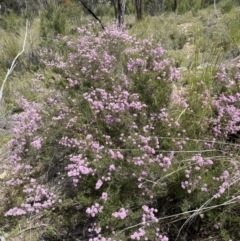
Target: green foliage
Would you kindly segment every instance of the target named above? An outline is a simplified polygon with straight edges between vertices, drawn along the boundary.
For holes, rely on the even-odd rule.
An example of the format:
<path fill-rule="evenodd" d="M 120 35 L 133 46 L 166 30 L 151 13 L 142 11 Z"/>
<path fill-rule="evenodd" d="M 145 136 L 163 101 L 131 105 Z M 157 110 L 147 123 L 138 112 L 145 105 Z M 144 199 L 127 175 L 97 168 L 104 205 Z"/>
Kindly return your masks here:
<path fill-rule="evenodd" d="M 201 0 L 196 0 L 198 1 L 195 1 L 191 4 L 193 4 L 192 9 L 193 12 L 196 13 L 201 9 Z"/>
<path fill-rule="evenodd" d="M 190 10 L 191 9 L 191 5 L 189 4 L 189 0 L 181 0 L 183 1 L 179 1 L 179 3 L 177 7 L 177 9 L 178 13 L 182 14 Z"/>
<path fill-rule="evenodd" d="M 235 6 L 235 4 L 233 0 L 224 0 L 220 2 L 218 6 L 219 6 L 222 13 L 227 13 L 231 11 Z"/>
<path fill-rule="evenodd" d="M 235 9 L 223 18 L 223 23 L 225 23 L 227 30 L 227 31 L 229 34 L 229 42 L 231 45 L 235 45 L 235 46 L 239 43 L 240 39 L 240 31 L 239 27 L 240 21 L 240 12 L 239 8 L 237 9 Z"/>
<path fill-rule="evenodd" d="M 14 12 L 18 14 L 20 14 L 22 9 L 23 8 L 24 8 L 25 3 L 23 1 L 9 0 L 7 1 L 1 1 L 1 7 L 2 7 L 4 12 L 10 11 L 9 10 Z"/>
<path fill-rule="evenodd" d="M 177 8 L 178 13 L 182 14 L 187 12 L 188 11 L 192 10 L 193 12 L 197 12 L 201 7 L 201 0 L 183 0 L 181 1 L 177 1 L 179 2 Z"/>
<path fill-rule="evenodd" d="M 146 12 L 151 16 L 155 16 L 161 14 L 164 10 L 162 4 L 158 3 L 160 2 L 156 0 L 152 0 L 151 2 L 150 0 L 146 7 Z"/>
<path fill-rule="evenodd" d="M 83 15 L 83 11 L 79 4 L 75 2 L 70 2 L 70 3 L 62 5 L 63 11 L 66 16 L 67 23 L 68 23 L 72 26 L 80 26 Z"/>
<path fill-rule="evenodd" d="M 20 30 L 23 25 L 24 27 L 24 18 L 20 17 L 22 16 L 18 16 L 12 11 L 8 12 L 10 13 L 6 13 L 1 16 L 0 17 L 0 27 L 6 31 L 13 33 L 17 35 L 19 35 Z"/>
<path fill-rule="evenodd" d="M 13 12 L 19 16 L 22 16 L 32 19 L 38 15 L 38 11 L 46 4 L 46 1 L 42 0 L 34 1 L 36 0 L 1 0 L 1 10 L 0 8 L 1 13 L 6 13 Z M 54 0 L 55 3 L 57 3 L 57 0 Z"/>
<path fill-rule="evenodd" d="M 52 38 L 58 34 L 64 34 L 66 31 L 66 17 L 62 7 L 60 6 L 58 6 L 51 1 L 49 1 L 47 5 L 47 9 L 41 13 L 40 26 L 40 36 L 43 38 Z"/>
<path fill-rule="evenodd" d="M 126 1 L 125 9 L 125 13 L 129 15 L 133 14 L 134 16 L 136 13 L 136 9 L 135 8 L 134 1 Z"/>
<path fill-rule="evenodd" d="M 187 41 L 188 35 L 178 27 L 178 20 L 180 23 L 180 19 L 173 14 L 170 14 L 167 19 L 167 21 L 165 16 L 157 17 L 147 17 L 142 21 L 134 25 L 132 29 L 131 28 L 131 33 L 135 34 L 140 38 L 147 38 L 147 36 L 155 35 L 154 36 L 154 41 L 159 42 L 161 43 L 164 48 L 168 50 L 170 49 L 179 50 L 177 49 L 182 49 L 184 45 Z"/>
<path fill-rule="evenodd" d="M 171 1 L 165 1 L 165 6 L 164 6 L 166 11 L 173 11 L 174 9 L 174 0 L 169 0 Z"/>
<path fill-rule="evenodd" d="M 112 6 L 108 4 L 102 4 L 98 5 L 95 12 L 96 16 L 103 17 L 103 16 L 107 16 L 113 18 L 114 18 L 114 10 Z"/>
<path fill-rule="evenodd" d="M 4 69 L 6 70 L 10 67 L 13 60 L 15 58 L 19 51 L 20 50 L 19 37 L 16 36 L 12 34 L 6 34 L 4 39 L 2 41 L 3 50 L 1 52 L 0 50 L 1 57 L 0 66 L 4 71 Z"/>

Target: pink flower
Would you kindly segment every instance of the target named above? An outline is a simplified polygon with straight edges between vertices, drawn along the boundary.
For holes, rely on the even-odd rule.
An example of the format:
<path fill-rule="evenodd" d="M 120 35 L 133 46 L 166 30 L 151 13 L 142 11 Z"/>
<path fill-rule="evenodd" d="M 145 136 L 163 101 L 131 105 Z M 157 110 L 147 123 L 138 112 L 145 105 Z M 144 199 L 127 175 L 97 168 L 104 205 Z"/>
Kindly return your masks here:
<path fill-rule="evenodd" d="M 108 197 L 108 194 L 105 192 L 103 192 L 101 198 L 102 200 L 106 201 Z"/>
<path fill-rule="evenodd" d="M 37 137 L 34 139 L 35 140 L 30 143 L 31 145 L 32 146 L 38 150 L 41 148 L 42 144 L 41 143 L 43 139 L 41 137 Z"/>
<path fill-rule="evenodd" d="M 102 212 L 103 208 L 103 206 L 101 206 L 97 203 L 95 203 L 95 204 L 88 208 L 87 207 L 86 213 L 92 216 L 93 217 L 97 216 L 95 215 Z"/>
<path fill-rule="evenodd" d="M 100 189 L 100 188 L 103 184 L 103 182 L 99 179 L 96 184 L 95 190 L 96 189 Z"/>
<path fill-rule="evenodd" d="M 116 218 L 123 219 L 125 219 L 128 213 L 128 210 L 127 210 L 123 208 L 122 208 L 117 212 L 112 213 L 112 216 Z"/>
<path fill-rule="evenodd" d="M 109 171 L 113 171 L 117 168 L 114 167 L 116 166 L 112 164 L 112 165 L 109 166 Z"/>
<path fill-rule="evenodd" d="M 144 229 L 143 228 L 139 228 L 138 231 L 139 232 L 133 232 L 135 233 L 131 235 L 131 239 L 136 240 L 140 240 L 141 238 L 141 237 L 145 236 L 146 233 Z"/>

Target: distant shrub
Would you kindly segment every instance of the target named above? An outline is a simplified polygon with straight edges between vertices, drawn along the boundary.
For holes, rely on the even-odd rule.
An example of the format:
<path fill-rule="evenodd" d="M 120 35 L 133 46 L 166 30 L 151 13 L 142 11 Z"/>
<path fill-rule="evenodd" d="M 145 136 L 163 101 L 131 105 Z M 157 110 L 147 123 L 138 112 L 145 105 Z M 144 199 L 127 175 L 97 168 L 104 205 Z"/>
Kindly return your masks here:
<path fill-rule="evenodd" d="M 3 40 L 2 44 L 3 50 L 0 51 L 1 60 L 0 62 L 0 66 L 1 68 L 6 70 L 6 69 L 10 68 L 12 62 L 15 57 L 18 53 L 20 49 L 19 38 L 17 37 L 13 34 L 6 34 L 4 39 Z M 18 66 L 16 67 L 20 67 L 20 63 L 18 61 Z"/>
<path fill-rule="evenodd" d="M 7 15 L 7 13 L 3 14 L 0 18 L 0 26 L 5 30 L 9 32 L 13 33 L 17 35 L 19 35 L 19 32 L 21 28 L 24 24 L 24 19 L 16 15 L 14 12 L 10 11 Z"/>
<path fill-rule="evenodd" d="M 133 1 L 126 1 L 125 12 L 127 14 L 132 15 L 130 14 L 135 14 L 136 13 L 135 4 L 134 6 Z"/>
<path fill-rule="evenodd" d="M 108 4 L 101 4 L 97 6 L 95 13 L 96 15 L 101 17 L 106 16 L 110 16 L 108 17 L 114 18 L 114 11 L 113 7 Z"/>
<path fill-rule="evenodd" d="M 66 17 L 65 15 L 62 7 L 57 5 L 51 1 L 49 1 L 47 5 L 47 8 L 41 13 L 40 24 L 40 36 L 44 38 L 52 38 L 58 34 L 64 34 L 66 30 Z"/>
<path fill-rule="evenodd" d="M 68 22 L 72 25 L 70 26 L 79 26 L 81 25 L 81 21 L 83 13 L 81 6 L 77 3 L 72 1 L 65 1 L 63 4 L 63 12 L 66 16 L 67 22 Z"/>
<path fill-rule="evenodd" d="M 231 11 L 235 6 L 234 1 L 230 0 L 224 0 L 222 1 L 221 1 L 219 5 L 220 7 L 221 12 L 223 13 L 227 13 Z"/>
<path fill-rule="evenodd" d="M 150 2 L 149 0 L 146 6 L 146 10 L 149 15 L 154 16 L 158 15 L 164 12 L 166 7 L 165 6 L 163 1 L 151 0 Z"/>

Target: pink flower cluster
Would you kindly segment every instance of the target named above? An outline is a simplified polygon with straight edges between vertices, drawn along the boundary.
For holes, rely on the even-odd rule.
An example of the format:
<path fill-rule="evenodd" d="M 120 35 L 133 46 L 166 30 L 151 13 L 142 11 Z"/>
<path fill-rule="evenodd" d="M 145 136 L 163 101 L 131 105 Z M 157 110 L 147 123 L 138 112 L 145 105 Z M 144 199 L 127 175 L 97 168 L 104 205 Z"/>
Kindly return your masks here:
<path fill-rule="evenodd" d="M 102 180 L 99 179 L 96 184 L 95 189 L 100 189 L 100 188 L 103 184 Z"/>
<path fill-rule="evenodd" d="M 108 196 L 107 192 L 103 192 L 101 198 L 104 202 L 107 201 Z"/>
<path fill-rule="evenodd" d="M 42 123 L 41 116 L 39 112 L 42 108 L 43 107 L 39 104 L 35 103 L 30 104 L 25 98 L 21 98 L 19 102 L 23 109 L 23 112 L 15 116 L 14 115 L 15 123 L 16 121 L 15 126 L 13 130 L 14 134 L 14 137 L 9 141 L 8 145 L 11 150 L 12 150 L 11 155 L 11 160 L 10 158 L 11 163 L 15 166 L 15 172 L 17 172 L 23 167 L 20 165 L 18 165 L 22 158 L 21 155 L 29 150 L 25 149 L 29 139 L 31 139 L 36 131 L 40 128 L 40 126 Z M 36 139 L 32 141 L 32 146 L 39 147 L 40 147 L 42 139 L 39 137 L 35 137 Z"/>
<path fill-rule="evenodd" d="M 142 216 L 142 222 L 145 224 L 147 224 L 148 221 L 151 221 L 158 222 L 158 219 L 156 218 L 154 213 L 158 212 L 158 210 L 153 208 L 149 208 L 148 206 L 144 205 L 143 204 L 142 208 L 144 212 L 144 214 Z"/>
<path fill-rule="evenodd" d="M 26 203 L 22 204 L 21 207 L 15 207 L 9 210 L 5 213 L 5 216 L 17 216 L 24 215 L 28 213 L 38 213 L 44 209 L 47 208 L 53 207 L 56 201 L 56 195 L 48 190 L 48 188 L 43 185 L 39 185 L 35 184 L 35 180 L 31 180 L 31 185 L 29 185 L 29 187 L 25 186 L 23 190 L 27 197 L 26 199 Z"/>
<path fill-rule="evenodd" d="M 215 136 L 221 136 L 221 135 L 226 137 L 230 134 L 235 134 L 239 132 L 240 130 L 240 124 L 239 126 L 240 120 L 240 110 L 239 106 L 240 100 L 240 93 L 235 93 L 237 94 L 225 96 L 227 95 L 223 94 L 219 95 L 221 96 L 215 98 L 214 105 L 216 108 L 218 112 L 218 116 L 213 121 L 213 125 L 214 125 L 213 129 Z"/>
<path fill-rule="evenodd" d="M 226 169 L 219 178 L 213 177 L 213 180 L 218 180 L 222 181 L 222 183 L 219 187 L 219 188 L 218 192 L 213 196 L 216 198 L 222 197 L 220 196 L 228 189 L 231 184 L 230 175 L 228 171 Z"/>
<path fill-rule="evenodd" d="M 70 161 L 74 164 L 70 164 L 65 168 L 68 172 L 68 176 L 73 178 L 73 185 L 76 186 L 77 186 L 77 184 L 81 178 L 82 176 L 91 174 L 93 173 L 93 169 L 89 167 L 89 164 L 86 157 L 82 157 L 84 156 L 81 154 L 80 154 L 76 156 L 74 155 L 70 155 Z"/>
<path fill-rule="evenodd" d="M 132 240 L 139 240 L 143 237 L 144 237 L 146 233 L 144 229 L 143 228 L 139 228 L 138 231 L 135 232 L 130 236 Z"/>
<path fill-rule="evenodd" d="M 117 212 L 112 213 L 112 216 L 119 219 L 125 219 L 127 217 L 128 211 L 128 210 L 124 208 L 119 208 L 121 209 Z"/>
<path fill-rule="evenodd" d="M 201 186 L 201 191 L 206 192 L 208 191 L 208 186 L 206 183 L 202 183 L 202 185 L 200 185 L 202 177 L 201 176 L 201 171 L 204 171 L 204 173 L 207 173 L 213 165 L 213 161 L 211 159 L 207 158 L 204 159 L 201 154 L 195 154 L 191 159 L 192 163 L 190 162 L 187 169 L 185 169 L 185 177 L 188 179 L 182 182 L 181 181 L 181 186 L 183 189 L 187 189 L 187 191 L 189 194 L 193 192 L 192 191 L 198 187 Z"/>
<path fill-rule="evenodd" d="M 29 144 L 38 150 L 41 149 L 42 145 L 43 138 L 41 137 L 36 136 L 32 142 Z"/>
<path fill-rule="evenodd" d="M 86 210 L 86 213 L 93 217 L 95 217 L 98 213 L 102 213 L 103 209 L 103 205 L 102 207 L 99 203 L 95 203 L 95 204 L 90 207 L 89 206 Z"/>
<path fill-rule="evenodd" d="M 97 116 L 102 113 L 106 114 L 105 115 L 105 122 L 108 124 L 117 123 L 115 122 L 119 123 L 123 117 L 122 113 L 127 112 L 131 110 L 137 110 L 137 111 L 141 110 L 146 107 L 146 105 L 141 103 L 138 99 L 140 97 L 136 94 L 131 94 L 127 91 L 126 90 L 122 90 L 122 87 L 118 86 L 117 87 L 113 87 L 113 94 L 109 93 L 102 89 L 98 88 L 89 93 L 85 93 L 83 96 L 90 104 L 95 116 Z"/>

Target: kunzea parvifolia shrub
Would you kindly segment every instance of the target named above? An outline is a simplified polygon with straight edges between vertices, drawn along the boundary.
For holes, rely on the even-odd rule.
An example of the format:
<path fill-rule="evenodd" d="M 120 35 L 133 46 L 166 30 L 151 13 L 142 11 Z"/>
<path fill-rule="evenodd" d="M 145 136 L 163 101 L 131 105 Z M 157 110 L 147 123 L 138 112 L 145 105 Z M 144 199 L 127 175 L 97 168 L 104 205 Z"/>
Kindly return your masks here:
<path fill-rule="evenodd" d="M 184 202 L 193 202 L 189 208 L 195 208 L 207 200 L 219 198 L 216 194 L 221 193 L 220 198 L 224 195 L 225 182 L 230 176 L 218 167 L 221 172 L 216 178 L 216 182 L 210 180 L 214 163 L 211 157 L 200 150 L 193 152 L 184 150 L 190 140 L 185 136 L 186 130 L 181 130 L 181 124 L 169 110 L 170 103 L 175 101 L 178 109 L 188 108 L 184 99 L 172 93 L 172 86 L 179 78 L 179 73 L 165 54 L 160 44 L 156 43 L 151 39 L 145 40 L 138 40 L 127 33 L 113 26 L 108 27 L 103 32 L 91 23 L 85 28 L 78 28 L 78 38 L 73 39 L 58 36 L 55 41 L 57 52 L 47 48 L 41 51 L 42 62 L 48 70 L 45 76 L 39 74 L 35 80 L 35 91 L 42 92 L 41 87 L 47 88 L 48 98 L 42 103 L 29 103 L 25 98 L 21 99 L 22 112 L 16 116 L 17 122 L 13 137 L 9 144 L 11 151 L 11 163 L 13 167 L 13 177 L 7 183 L 17 191 L 19 198 L 7 212 L 6 216 L 30 215 L 48 210 L 47 215 L 59 221 L 52 224 L 69 229 L 85 225 L 85 238 L 92 241 L 117 240 L 156 240 L 167 241 L 171 237 L 177 237 L 180 226 L 176 229 L 171 223 L 179 219 L 179 214 L 185 210 Z M 206 204 L 197 214 L 193 212 L 195 216 L 204 212 Z M 213 147 L 201 145 L 203 151 Z M 178 138 L 171 136 L 176 134 Z M 199 197 L 196 201 L 196 193 Z"/>

